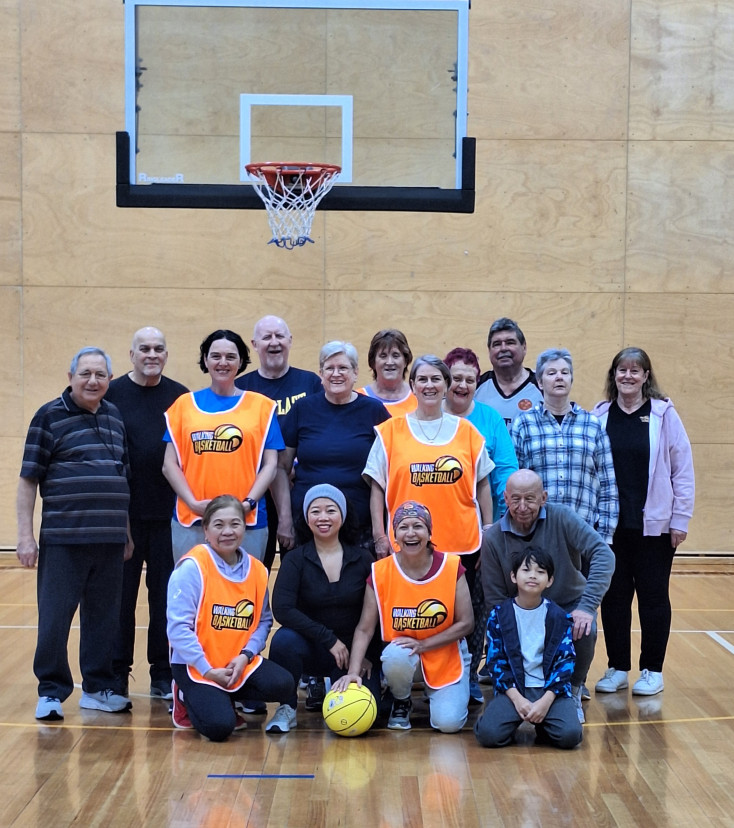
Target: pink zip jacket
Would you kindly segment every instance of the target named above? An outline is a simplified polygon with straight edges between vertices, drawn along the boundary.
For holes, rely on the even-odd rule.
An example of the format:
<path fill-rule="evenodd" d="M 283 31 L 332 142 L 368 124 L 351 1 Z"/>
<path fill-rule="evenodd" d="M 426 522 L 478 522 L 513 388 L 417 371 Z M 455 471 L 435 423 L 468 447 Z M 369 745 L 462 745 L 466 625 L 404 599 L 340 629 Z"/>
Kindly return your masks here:
<path fill-rule="evenodd" d="M 648 487 L 643 519 L 643 535 L 658 536 L 673 529 L 687 533 L 694 506 L 695 482 L 691 445 L 681 420 L 670 399 L 651 399 L 651 417 L 649 426 L 650 452 Z M 596 405 L 592 413 L 598 417 L 606 429 L 607 415 L 611 402 L 603 401 Z"/>

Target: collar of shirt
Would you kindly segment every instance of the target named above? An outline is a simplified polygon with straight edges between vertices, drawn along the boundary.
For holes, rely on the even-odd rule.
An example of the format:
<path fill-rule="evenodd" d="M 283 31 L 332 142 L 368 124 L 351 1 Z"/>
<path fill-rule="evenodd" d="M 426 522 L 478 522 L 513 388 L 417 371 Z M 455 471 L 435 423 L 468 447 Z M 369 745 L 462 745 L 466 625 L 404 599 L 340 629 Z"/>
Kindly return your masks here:
<path fill-rule="evenodd" d="M 500 525 L 503 532 L 508 532 L 519 537 L 526 537 L 534 533 L 537 526 L 538 522 L 546 518 L 546 507 L 542 505 L 537 519 L 528 533 L 523 534 L 515 530 L 512 524 L 509 509 L 505 513 L 500 519 Z"/>

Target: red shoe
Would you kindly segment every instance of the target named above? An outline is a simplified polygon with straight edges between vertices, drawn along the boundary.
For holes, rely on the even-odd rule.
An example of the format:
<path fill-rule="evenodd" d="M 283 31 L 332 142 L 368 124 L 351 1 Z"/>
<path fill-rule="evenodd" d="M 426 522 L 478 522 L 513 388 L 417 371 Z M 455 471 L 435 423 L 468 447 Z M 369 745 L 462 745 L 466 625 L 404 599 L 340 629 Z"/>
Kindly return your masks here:
<path fill-rule="evenodd" d="M 172 721 L 175 728 L 187 730 L 194 729 L 183 701 L 183 695 L 173 680 L 172 685 L 173 702 L 172 707 Z"/>
<path fill-rule="evenodd" d="M 232 699 L 232 704 L 233 708 L 236 718 L 236 723 L 234 729 L 235 731 L 239 731 L 247 729 L 247 722 L 246 720 L 238 708 L 238 704 Z"/>

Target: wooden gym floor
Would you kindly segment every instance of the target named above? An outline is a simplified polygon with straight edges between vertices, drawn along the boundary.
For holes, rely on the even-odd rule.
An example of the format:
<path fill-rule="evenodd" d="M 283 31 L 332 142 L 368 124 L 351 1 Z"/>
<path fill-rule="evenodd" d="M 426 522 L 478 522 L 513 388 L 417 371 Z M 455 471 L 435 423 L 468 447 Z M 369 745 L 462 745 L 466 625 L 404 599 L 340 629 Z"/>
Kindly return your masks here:
<path fill-rule="evenodd" d="M 318 715 L 299 710 L 299 729 L 276 738 L 264 734 L 262 717 L 250 717 L 250 728 L 222 744 L 211 744 L 193 733 L 173 730 L 165 702 L 149 698 L 147 666 L 138 660 L 131 685 L 132 715 L 111 715 L 78 709 L 79 689 L 66 701 L 64 723 L 43 725 L 33 718 L 37 692 L 32 666 L 36 621 L 35 572 L 8 565 L 0 568 L 0 621 L 3 645 L 0 651 L 0 826 L 157 826 L 235 827 L 240 826 L 369 826 L 373 828 L 400 826 L 684 826 L 734 826 L 734 605 L 731 600 L 732 564 L 713 574 L 675 573 L 672 580 L 673 626 L 665 672 L 666 690 L 654 698 L 637 698 L 625 693 L 594 697 L 587 704 L 583 745 L 570 753 L 532 745 L 532 735 L 521 733 L 517 745 L 493 752 L 479 748 L 469 726 L 459 735 L 440 735 L 427 728 L 426 708 L 415 694 L 414 730 L 403 734 L 378 729 L 358 739 L 341 739 L 326 731 Z M 591 688 L 606 667 L 602 634 L 589 680 Z M 79 632 L 75 627 L 69 642 L 74 675 Z M 138 624 L 145 624 L 146 609 L 141 603 Z M 137 650 L 145 653 L 142 629 Z"/>

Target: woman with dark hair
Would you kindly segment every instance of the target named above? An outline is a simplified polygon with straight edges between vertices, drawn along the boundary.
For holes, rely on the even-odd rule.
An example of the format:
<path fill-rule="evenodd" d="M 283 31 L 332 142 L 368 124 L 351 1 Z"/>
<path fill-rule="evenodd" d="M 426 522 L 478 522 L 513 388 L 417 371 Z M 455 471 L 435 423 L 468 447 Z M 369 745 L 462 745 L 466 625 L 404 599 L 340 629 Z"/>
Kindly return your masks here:
<path fill-rule="evenodd" d="M 280 626 L 270 644 L 270 659 L 288 670 L 296 683 L 303 674 L 310 676 L 305 706 L 307 710 L 321 710 L 325 692 L 323 676 L 334 681 L 344 674 L 348 665 L 353 636 L 360 617 L 367 580 L 373 558 L 366 550 L 354 544 L 349 510 L 343 492 L 328 484 L 320 484 L 309 489 L 304 498 L 303 513 L 311 540 L 283 556 L 273 591 L 272 610 Z M 292 696 L 278 708 L 265 729 L 269 732 L 287 732 L 296 725 L 297 696 L 294 689 Z M 369 688 L 379 701 L 380 695 L 379 671 L 375 668 L 368 683 Z M 379 649 L 368 648 L 364 669 L 370 668 L 379 658 Z"/>
<path fill-rule="evenodd" d="M 684 427 L 672 403 L 659 389 L 649 357 L 641 348 L 628 347 L 622 350 L 613 359 L 606 381 L 606 400 L 599 403 L 592 412 L 600 419 L 609 437 L 619 495 L 619 518 L 612 544 L 615 560 L 615 568 L 610 587 L 600 605 L 608 659 L 608 669 L 595 688 L 597 692 L 612 693 L 628 687 L 628 673 L 631 668 L 631 606 L 636 593 L 641 630 L 640 676 L 631 690 L 636 695 L 655 695 L 663 690 L 663 664 L 669 636 L 672 614 L 669 593 L 669 581 L 675 551 L 686 538 L 694 503 L 695 485 L 691 446 Z"/>
<path fill-rule="evenodd" d="M 267 701 L 283 701 L 295 690 L 294 681 L 287 671 L 260 655 L 265 646 L 273 622 L 268 599 L 268 573 L 264 566 L 241 547 L 245 529 L 245 511 L 239 498 L 232 495 L 220 495 L 208 503 L 203 516 L 205 542 L 192 548 L 178 563 L 171 576 L 168 589 L 167 630 L 171 648 L 171 664 L 173 676 L 173 724 L 180 729 L 194 729 L 213 741 L 222 741 L 236 729 L 242 729 L 247 725 L 235 710 L 235 702 L 245 698 L 254 699 L 263 704 Z"/>
<path fill-rule="evenodd" d="M 469 656 L 465 639 L 474 626 L 471 602 L 462 559 L 436 550 L 431 539 L 433 523 L 430 511 L 421 503 L 409 501 L 398 506 L 393 515 L 393 526 L 397 547 L 395 553 L 374 563 L 364 598 L 362 613 L 354 636 L 347 674 L 335 682 L 334 689 L 343 690 L 352 682 L 361 685 L 366 674 L 363 659 L 379 621 L 382 642 L 386 645 L 380 656 L 385 681 L 394 698 L 387 728 L 397 730 L 410 730 L 411 692 L 415 671 L 420 668 L 425 684 L 425 692 L 430 704 L 430 723 L 433 728 L 448 733 L 459 731 L 467 720 L 469 691 Z"/>
<path fill-rule="evenodd" d="M 258 559 L 262 558 L 267 538 L 266 520 L 258 503 L 274 479 L 278 453 L 284 446 L 275 413 L 275 402 L 250 390 L 244 392 L 235 386 L 235 378 L 249 365 L 249 350 L 240 336 L 231 330 L 221 329 L 212 333 L 201 343 L 199 364 L 202 371 L 210 375 L 211 384 L 208 388 L 182 395 L 166 412 L 167 431 L 163 439 L 168 442 L 164 459 L 163 472 L 177 496 L 172 526 L 174 561 L 198 543 L 203 543 L 204 535 L 201 518 L 210 499 L 223 492 L 233 493 L 242 501 L 246 514 L 248 552 Z"/>
<path fill-rule="evenodd" d="M 406 379 L 408 369 L 413 357 L 405 335 L 398 329 L 382 329 L 373 336 L 368 353 L 368 363 L 375 381 L 357 391 L 382 401 L 391 417 L 400 416 L 416 410 L 417 402 Z"/>

